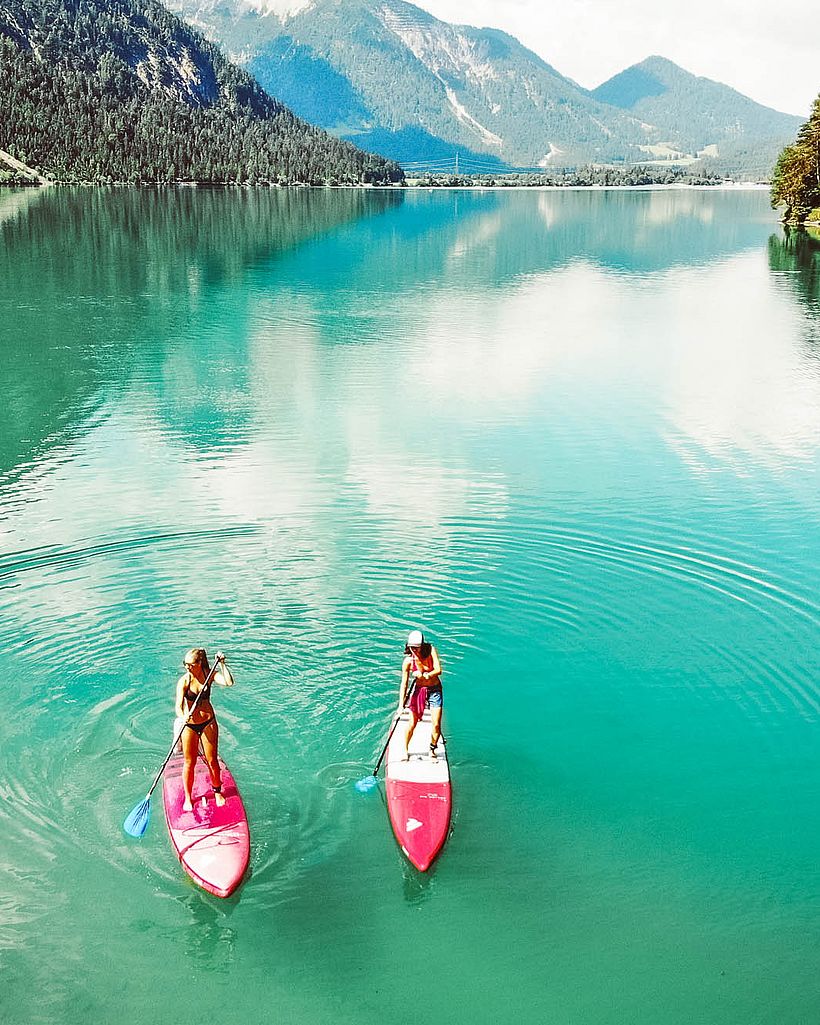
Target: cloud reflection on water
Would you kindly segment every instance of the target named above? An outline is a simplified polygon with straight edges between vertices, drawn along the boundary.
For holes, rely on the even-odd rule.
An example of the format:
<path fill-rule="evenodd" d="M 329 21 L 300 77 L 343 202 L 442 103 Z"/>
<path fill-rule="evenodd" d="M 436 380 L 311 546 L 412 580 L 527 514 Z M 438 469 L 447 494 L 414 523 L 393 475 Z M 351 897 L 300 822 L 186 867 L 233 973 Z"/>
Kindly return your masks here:
<path fill-rule="evenodd" d="M 105 409 L 95 427 L 23 484 L 8 510 L 4 546 L 63 544 L 104 531 L 139 536 L 166 522 L 178 502 L 194 520 L 266 523 L 304 555 L 310 534 L 325 533 L 324 517 L 339 501 L 357 505 L 385 531 L 433 548 L 448 534 L 447 522 L 474 515 L 503 516 L 510 502 L 503 464 L 476 462 L 469 433 L 506 431 L 535 417 L 547 445 L 559 453 L 605 430 L 606 444 L 640 430 L 658 431 L 695 470 L 716 459 L 742 473 L 748 458 L 776 466 L 816 457 L 819 430 L 817 376 L 807 375 L 793 345 L 796 310 L 773 292 L 753 242 L 756 218 L 727 225 L 713 215 L 722 198 L 698 192 L 594 195 L 559 193 L 439 196 L 389 206 L 384 217 L 341 226 L 332 216 L 287 250 L 265 248 L 264 234 L 248 240 L 253 255 L 247 291 L 205 271 L 211 260 L 205 257 L 191 292 L 191 262 L 170 334 L 159 317 L 137 318 L 139 330 L 152 332 L 145 353 L 129 348 L 124 368 L 112 354 L 95 365 Z M 157 222 L 182 233 L 176 242 L 153 243 L 146 281 L 167 290 L 179 267 L 160 255 L 181 247 L 187 225 L 183 216 Z M 92 615 L 97 592 L 93 586 L 76 607 Z M 219 212 L 209 210 L 210 242 L 217 245 Z M 731 209 L 748 210 L 749 196 L 727 197 Z M 669 224 L 682 231 L 682 249 L 669 245 Z M 46 294 L 54 297 L 60 281 L 56 273 Z M 725 258 L 732 246 L 751 254 Z M 689 253 L 696 265 L 674 266 Z M 133 327 L 120 320 L 123 340 Z M 429 487 L 415 484 L 420 469 Z"/>

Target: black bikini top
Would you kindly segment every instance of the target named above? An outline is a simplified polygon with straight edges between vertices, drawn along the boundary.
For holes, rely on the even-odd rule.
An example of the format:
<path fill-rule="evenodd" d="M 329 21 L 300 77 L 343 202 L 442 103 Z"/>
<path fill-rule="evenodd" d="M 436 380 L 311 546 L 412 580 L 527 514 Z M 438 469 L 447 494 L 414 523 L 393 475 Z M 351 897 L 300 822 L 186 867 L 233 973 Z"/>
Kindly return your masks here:
<path fill-rule="evenodd" d="M 200 691 L 192 693 L 189 688 L 189 684 L 192 679 L 196 679 L 189 672 L 183 696 L 189 703 L 189 711 L 201 693 L 204 700 L 208 700 L 211 688 L 210 680 Z"/>

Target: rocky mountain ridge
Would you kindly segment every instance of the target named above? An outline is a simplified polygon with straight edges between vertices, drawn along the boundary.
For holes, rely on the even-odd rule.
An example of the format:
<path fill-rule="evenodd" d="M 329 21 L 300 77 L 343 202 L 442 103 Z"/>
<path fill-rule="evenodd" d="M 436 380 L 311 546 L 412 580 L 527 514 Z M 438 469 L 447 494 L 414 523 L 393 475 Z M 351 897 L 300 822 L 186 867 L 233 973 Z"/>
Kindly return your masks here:
<path fill-rule="evenodd" d="M 693 161 L 701 154 L 718 161 L 724 151 L 735 156 L 760 144 L 774 150 L 792 136 L 799 119 L 766 109 L 726 86 L 693 76 L 669 62 L 643 69 L 647 80 L 656 81 L 654 97 L 644 93 L 630 106 L 616 77 L 595 90 L 585 90 L 511 36 L 499 30 L 452 25 L 403 0 L 295 0 L 288 11 L 268 0 L 169 0 L 167 4 L 242 62 L 266 89 L 304 117 L 337 134 L 405 162 L 447 159 L 460 152 L 463 166 L 480 170 L 502 165 L 551 167 L 582 162 L 630 162 L 673 159 Z M 731 112 L 706 130 L 701 121 L 710 104 Z"/>

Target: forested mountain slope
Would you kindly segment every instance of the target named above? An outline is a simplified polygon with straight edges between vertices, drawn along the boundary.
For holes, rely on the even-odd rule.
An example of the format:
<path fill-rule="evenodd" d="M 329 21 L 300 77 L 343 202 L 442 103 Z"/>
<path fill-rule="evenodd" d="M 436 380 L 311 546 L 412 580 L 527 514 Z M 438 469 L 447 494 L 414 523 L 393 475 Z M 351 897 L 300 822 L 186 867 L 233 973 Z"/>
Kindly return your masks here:
<path fill-rule="evenodd" d="M 259 183 L 388 182 L 402 178 L 400 168 L 298 119 L 285 106 L 270 97 L 247 72 L 230 63 L 219 50 L 155 0 L 0 0 L 0 148 L 52 179 L 65 182 L 163 183 L 177 181 Z"/>

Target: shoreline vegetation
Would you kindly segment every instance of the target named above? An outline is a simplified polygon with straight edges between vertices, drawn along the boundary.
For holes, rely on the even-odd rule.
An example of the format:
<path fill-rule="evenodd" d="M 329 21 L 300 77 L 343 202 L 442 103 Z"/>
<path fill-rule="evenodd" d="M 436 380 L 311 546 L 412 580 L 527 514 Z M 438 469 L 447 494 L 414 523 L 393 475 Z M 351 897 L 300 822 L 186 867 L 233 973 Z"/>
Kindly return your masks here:
<path fill-rule="evenodd" d="M 503 188 L 550 187 L 554 188 L 573 187 L 626 187 L 686 185 L 711 186 L 723 184 L 724 179 L 716 175 L 702 175 L 683 168 L 663 168 L 651 165 L 634 165 L 627 167 L 616 167 L 609 165 L 587 165 L 575 168 L 558 168 L 553 171 L 532 171 L 486 174 L 446 174 L 438 173 L 407 175 L 407 186 L 430 188 L 442 187 L 451 188 L 466 187 Z"/>
<path fill-rule="evenodd" d="M 521 183 L 496 181 L 488 182 L 477 181 L 439 182 L 434 185 L 414 180 L 386 184 L 376 183 L 343 184 L 335 183 L 255 183 L 178 181 L 174 182 L 81 182 L 37 181 L 13 174 L 6 176 L 0 170 L 0 189 L 34 189 L 51 188 L 88 189 L 132 189 L 145 191 L 186 190 L 216 191 L 229 190 L 356 190 L 379 191 L 446 191 L 451 190 L 478 191 L 612 191 L 716 190 L 769 190 L 768 183 L 738 182 L 726 179 L 706 183 L 686 182 L 638 182 L 630 184 L 604 184 L 566 180 L 563 184 L 549 183 Z"/>
<path fill-rule="evenodd" d="M 800 127 L 795 143 L 783 149 L 774 168 L 770 195 L 772 208 L 776 209 L 781 205 L 785 207 L 781 220 L 786 225 L 799 228 L 820 226 L 820 94 L 814 101 L 810 118 Z"/>
<path fill-rule="evenodd" d="M 336 180 L 333 176 L 311 176 L 310 180 L 248 180 L 238 176 L 228 181 L 187 179 L 114 181 L 107 177 L 86 180 L 49 178 L 46 172 L 29 167 L 0 149 L 0 186 L 42 186 L 55 185 L 85 187 L 109 186 L 113 187 L 230 188 L 245 187 L 302 188 L 307 187 L 439 189 L 582 188 L 744 187 L 751 188 L 768 187 L 768 183 L 739 182 L 714 175 L 693 174 L 690 170 L 637 165 L 626 169 L 593 165 L 577 168 L 558 169 L 552 172 L 513 172 L 501 174 L 467 174 L 435 173 L 396 176 L 392 181 L 345 182 Z"/>

